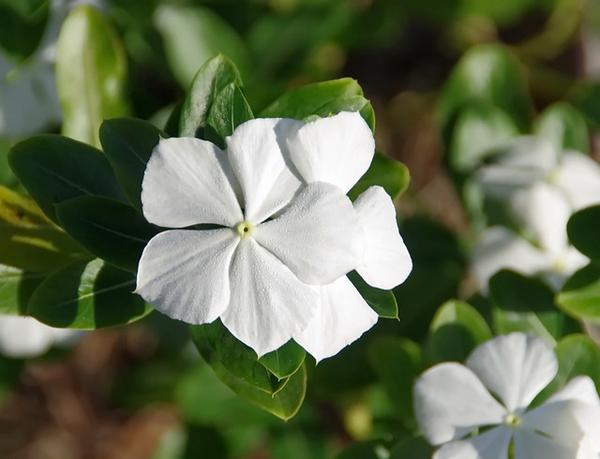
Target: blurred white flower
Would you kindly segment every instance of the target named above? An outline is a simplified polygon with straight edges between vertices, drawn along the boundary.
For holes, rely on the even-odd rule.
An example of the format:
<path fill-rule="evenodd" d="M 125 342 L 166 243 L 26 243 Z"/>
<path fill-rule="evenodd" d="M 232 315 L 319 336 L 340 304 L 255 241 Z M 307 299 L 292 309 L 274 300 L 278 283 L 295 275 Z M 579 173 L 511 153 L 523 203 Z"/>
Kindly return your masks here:
<path fill-rule="evenodd" d="M 473 271 L 482 289 L 486 290 L 489 277 L 499 270 L 504 268 L 516 270 L 524 274 L 544 274 L 555 288 L 560 288 L 563 282 L 576 270 L 586 264 L 587 258 L 570 246 L 565 228 L 571 214 L 580 209 L 600 202 L 600 165 L 583 153 L 571 151 L 558 151 L 551 142 L 539 138 L 523 137 L 513 141 L 496 163 L 482 167 L 474 180 L 482 187 L 485 195 L 504 205 L 514 221 L 537 246 L 507 229 L 497 227 L 484 231 L 473 253 Z"/>
<path fill-rule="evenodd" d="M 420 429 L 431 444 L 441 446 L 435 453 L 432 459 L 508 459 L 511 440 L 514 448 L 514 459 L 598 459 L 600 452 L 600 401 L 593 382 L 588 376 L 576 377 L 563 388 L 538 407 L 527 409 L 534 399 L 554 378 L 558 370 L 557 359 L 553 352 L 542 340 L 518 332 L 509 335 L 497 337 L 477 347 L 468 358 L 465 366 L 458 363 L 445 363 L 434 366 L 417 379 L 414 389 L 415 413 Z"/>
<path fill-rule="evenodd" d="M 358 113 L 341 113 L 333 117 L 306 123 L 288 119 L 255 119 L 240 125 L 227 140 L 227 154 L 209 142 L 193 138 L 161 139 L 148 162 L 142 186 L 143 213 L 149 222 L 164 227 L 181 229 L 162 232 L 148 243 L 139 262 L 136 291 L 165 315 L 194 324 L 208 323 L 220 318 L 233 335 L 262 355 L 279 347 L 293 337 L 318 359 L 334 354 L 373 325 L 378 318 L 344 274 L 356 268 L 370 284 L 389 287 L 403 281 L 410 270 L 410 259 L 396 227 L 394 209 L 378 188 L 368 190 L 356 201 L 356 210 L 345 194 L 367 169 L 374 154 L 374 141 L 371 131 Z M 200 224 L 215 224 L 222 228 L 206 230 L 188 228 Z"/>
<path fill-rule="evenodd" d="M 31 317 L 6 315 L 0 315 L 0 354 L 8 357 L 17 358 L 28 358 L 37 356 L 46 353 L 53 345 L 68 345 L 81 336 L 81 332 L 68 329 L 59 329 L 50 327 L 42 323 Z"/>
<path fill-rule="evenodd" d="M 56 43 L 61 26 L 69 10 L 80 4 L 85 3 L 100 7 L 102 3 L 98 0 L 53 0 L 50 4 L 49 18 L 42 38 L 36 51 L 23 62 L 15 62 L 7 53 L 0 51 L 0 136 L 14 137 L 32 134 L 40 131 L 54 123 L 59 123 L 62 119 L 62 114 L 57 94 L 54 67 Z"/>

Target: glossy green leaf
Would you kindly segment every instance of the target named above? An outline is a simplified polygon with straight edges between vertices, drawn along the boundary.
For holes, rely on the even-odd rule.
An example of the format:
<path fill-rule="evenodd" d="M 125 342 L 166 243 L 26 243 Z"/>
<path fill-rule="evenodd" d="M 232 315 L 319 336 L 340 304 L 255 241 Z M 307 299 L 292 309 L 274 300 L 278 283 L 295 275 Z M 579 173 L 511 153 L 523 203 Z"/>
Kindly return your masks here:
<path fill-rule="evenodd" d="M 362 88 L 355 80 L 348 78 L 340 79 L 305 85 L 287 92 L 273 102 L 261 112 L 259 116 L 269 118 L 278 117 L 291 118 L 301 120 L 315 116 L 326 117 L 344 111 L 359 111 L 373 131 L 375 127 L 375 118 L 373 109 L 369 101 L 364 98 Z"/>
<path fill-rule="evenodd" d="M 426 348 L 428 358 L 431 363 L 436 363 L 444 361 L 463 361 L 476 346 L 492 338 L 492 332 L 481 314 L 470 305 L 461 301 L 451 300 L 442 305 L 435 315 L 430 328 L 430 334 Z"/>
<path fill-rule="evenodd" d="M 257 356 L 251 349 L 233 337 L 218 320 L 210 324 L 190 327 L 192 338 L 196 346 L 205 360 L 213 369 L 219 378 L 235 392 L 243 398 L 257 405 L 263 409 L 283 419 L 288 419 L 294 416 L 302 404 L 306 389 L 306 372 L 303 365 L 289 378 L 279 381 L 264 366 L 257 362 Z"/>
<path fill-rule="evenodd" d="M 357 272 L 353 271 L 348 273 L 348 277 L 360 294 L 374 311 L 378 313 L 380 317 L 394 319 L 398 319 L 398 306 L 393 292 L 372 287 L 363 280 Z"/>
<path fill-rule="evenodd" d="M 154 21 L 158 30 L 162 36 L 167 57 L 171 68 L 180 84 L 185 88 L 189 86 L 200 67 L 208 60 L 219 54 L 223 54 L 233 61 L 244 74 L 249 67 L 249 56 L 244 42 L 233 27 L 208 8 L 197 6 L 189 6 L 170 4 L 163 4 L 156 10 Z"/>
<path fill-rule="evenodd" d="M 546 109 L 540 116 L 537 121 L 535 128 L 535 134 L 552 142 L 558 150 L 573 150 L 588 153 L 590 149 L 590 134 L 588 130 L 586 122 L 582 114 L 572 106 L 563 102 L 559 102 Z"/>
<path fill-rule="evenodd" d="M 478 165 L 489 153 L 493 152 L 495 147 L 518 134 L 518 130 L 513 121 L 501 110 L 492 105 L 484 104 L 473 104 L 462 109 L 457 115 L 449 148 L 449 162 L 453 169 L 459 172 L 468 172 Z"/>
<path fill-rule="evenodd" d="M 585 81 L 574 87 L 570 94 L 570 100 L 575 107 L 581 112 L 586 120 L 593 128 L 597 129 L 600 125 L 600 83 Z"/>
<path fill-rule="evenodd" d="M 398 198 L 408 188 L 410 181 L 410 173 L 407 167 L 403 163 L 376 152 L 372 162 L 368 170 L 348 193 L 349 197 L 354 200 L 363 192 L 371 186 L 377 185 L 382 186 L 389 195 L 394 199 Z"/>
<path fill-rule="evenodd" d="M 190 330 L 193 341 L 203 357 L 214 368 L 216 363 L 234 377 L 265 393 L 272 394 L 280 388 L 280 384 L 267 369 L 266 367 L 257 362 L 258 357 L 253 350 L 238 340 L 218 320 L 210 324 L 191 326 Z"/>
<path fill-rule="evenodd" d="M 142 120 L 121 118 L 103 121 L 100 130 L 100 141 L 105 154 L 114 170 L 116 176 L 131 203 L 139 210 L 141 210 L 141 188 L 146 165 L 154 148 L 158 144 L 160 137 L 160 131 L 150 123 Z"/>
<path fill-rule="evenodd" d="M 42 322 L 55 327 L 81 329 L 94 329 L 131 323 L 149 314 L 152 310 L 140 297 L 132 293 L 135 288 L 135 277 L 130 273 L 123 271 L 96 259 L 90 262 L 76 262 L 48 276 L 34 292 L 28 304 L 28 313 Z"/>
<path fill-rule="evenodd" d="M 294 341 L 290 340 L 280 348 L 265 355 L 258 359 L 258 362 L 266 368 L 271 373 L 281 380 L 282 379 L 290 376 L 298 370 L 304 361 L 306 354 L 303 348 Z"/>
<path fill-rule="evenodd" d="M 556 298 L 557 303 L 561 310 L 573 317 L 600 323 L 600 266 L 592 263 L 578 271 L 567 281 Z"/>
<path fill-rule="evenodd" d="M 124 101 L 127 63 L 124 51 L 114 31 L 101 11 L 90 5 L 80 5 L 71 11 L 62 26 L 57 44 L 56 67 L 57 89 L 63 113 L 63 126 L 62 133 L 67 136 L 96 146 L 100 146 L 98 132 L 103 119 L 121 116 L 127 114 L 127 105 Z"/>
<path fill-rule="evenodd" d="M 531 111 L 531 104 L 526 82 L 520 65 L 516 58 L 505 48 L 500 45 L 487 44 L 474 47 L 468 50 L 453 70 L 443 89 L 438 106 L 441 123 L 445 138 L 449 138 L 449 131 L 459 111 L 467 105 L 483 102 L 501 109 L 511 118 L 520 130 L 526 130 L 529 126 Z"/>
<path fill-rule="evenodd" d="M 556 347 L 555 351 L 559 362 L 559 371 L 552 385 L 558 387 L 562 387 L 574 377 L 582 375 L 587 375 L 593 380 L 597 388 L 600 389 L 600 350 L 597 344 L 587 336 L 579 334 L 567 336 L 560 341 Z"/>
<path fill-rule="evenodd" d="M 392 402 L 397 413 L 404 422 L 409 424 L 414 421 L 413 416 L 412 388 L 415 379 L 423 369 L 424 364 L 420 346 L 412 341 L 402 338 L 387 336 L 383 336 L 374 340 L 369 346 L 368 352 L 369 362 L 383 385 L 389 398 Z"/>
<path fill-rule="evenodd" d="M 403 439 L 393 446 L 390 452 L 389 459 L 430 459 L 432 456 L 432 448 L 423 437 L 416 437 L 414 438 L 407 438 Z"/>
<path fill-rule="evenodd" d="M 110 199 L 93 196 L 84 196 L 65 201 L 56 206 L 56 212 L 62 226 L 66 232 L 94 255 L 122 269 L 135 273 L 143 250 L 151 238 L 158 233 L 159 228 L 150 224 L 132 207 Z"/>
<path fill-rule="evenodd" d="M 83 143 L 68 138 L 50 134 L 33 137 L 14 146 L 9 153 L 9 163 L 20 181 L 47 216 L 56 223 L 55 205 L 65 200 L 87 195 L 96 196 L 102 196 L 119 200 L 124 200 L 123 194 L 115 177 L 108 161 L 100 151 Z"/>
<path fill-rule="evenodd" d="M 554 292 L 541 280 L 527 277 L 512 271 L 502 270 L 491 278 L 489 284 L 491 298 L 495 306 L 494 313 L 494 321 L 495 331 L 500 334 L 504 334 L 516 331 L 528 333 L 539 336 L 552 344 L 566 334 L 580 331 L 579 325 L 557 309 L 554 299 Z"/>
<path fill-rule="evenodd" d="M 47 219 L 39 207 L 30 199 L 4 187 L 0 187 L 0 263 L 28 271 L 37 272 L 45 272 L 53 270 L 79 259 L 87 258 L 88 254 L 63 231 Z"/>
<path fill-rule="evenodd" d="M 240 87 L 242 86 L 241 78 L 237 69 L 233 63 L 223 55 L 219 55 L 207 61 L 200 69 L 195 76 L 190 89 L 182 105 L 179 123 L 179 135 L 184 136 L 196 136 L 201 138 L 205 138 L 204 130 L 206 130 L 208 114 L 216 96 L 226 87 L 232 83 Z"/>
<path fill-rule="evenodd" d="M 17 315 L 26 314 L 29 299 L 34 290 L 44 278 L 44 274 L 25 272 L 19 269 L 4 265 L 0 265 L 0 314 L 10 314 Z"/>
<path fill-rule="evenodd" d="M 600 206 L 594 206 L 579 211 L 571 216 L 568 223 L 567 228 L 569 239 L 574 246 L 585 255 L 593 259 L 600 259 L 600 238 L 597 230 L 600 223 Z"/>
<path fill-rule="evenodd" d="M 244 95 L 241 90 L 235 83 L 231 83 L 215 96 L 207 117 L 207 139 L 224 148 L 225 144 L 224 139 L 232 134 L 236 127 L 244 122 L 253 118 L 253 113 Z"/>

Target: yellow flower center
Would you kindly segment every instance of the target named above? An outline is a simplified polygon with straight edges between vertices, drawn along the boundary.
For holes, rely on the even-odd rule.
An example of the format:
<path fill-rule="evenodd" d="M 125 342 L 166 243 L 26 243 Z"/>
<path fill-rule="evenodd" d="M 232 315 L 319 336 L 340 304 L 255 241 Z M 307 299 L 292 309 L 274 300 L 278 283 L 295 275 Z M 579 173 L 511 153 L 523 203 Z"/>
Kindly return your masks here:
<path fill-rule="evenodd" d="M 252 224 L 246 221 L 243 221 L 238 224 L 235 228 L 239 236 L 243 238 L 252 234 L 253 228 Z"/>
<path fill-rule="evenodd" d="M 521 420 L 516 414 L 512 413 L 508 413 L 505 417 L 504 419 L 504 423 L 510 427 L 514 427 L 518 426 L 521 422 Z"/>

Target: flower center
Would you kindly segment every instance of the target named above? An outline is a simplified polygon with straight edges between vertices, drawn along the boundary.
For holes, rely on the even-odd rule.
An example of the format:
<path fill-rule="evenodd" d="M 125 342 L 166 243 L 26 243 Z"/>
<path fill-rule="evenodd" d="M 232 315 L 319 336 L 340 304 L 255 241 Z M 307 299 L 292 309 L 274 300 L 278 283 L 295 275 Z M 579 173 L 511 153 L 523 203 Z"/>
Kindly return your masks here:
<path fill-rule="evenodd" d="M 518 426 L 521 422 L 521 421 L 520 417 L 513 413 L 509 413 L 505 416 L 504 421 L 504 423 L 510 427 L 514 427 Z"/>
<path fill-rule="evenodd" d="M 241 221 L 243 222 L 238 223 L 235 228 L 239 236 L 243 238 L 252 234 L 253 228 L 252 224 L 246 221 Z"/>

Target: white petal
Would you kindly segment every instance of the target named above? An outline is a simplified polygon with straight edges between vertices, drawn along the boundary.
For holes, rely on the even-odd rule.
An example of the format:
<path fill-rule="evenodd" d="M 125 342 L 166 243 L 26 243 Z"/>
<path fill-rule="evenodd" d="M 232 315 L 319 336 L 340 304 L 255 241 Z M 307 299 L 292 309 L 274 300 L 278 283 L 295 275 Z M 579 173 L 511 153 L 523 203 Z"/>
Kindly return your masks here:
<path fill-rule="evenodd" d="M 378 316 L 362 297 L 347 277 L 343 276 L 331 284 L 320 287 L 321 299 L 321 304 L 310 323 L 299 335 L 295 336 L 295 340 L 318 361 L 332 356 L 340 352 L 343 348 L 356 340 L 377 322 Z"/>
<path fill-rule="evenodd" d="M 301 280 L 306 283 L 323 285 L 331 283 L 352 270 L 362 261 L 364 252 L 364 236 L 356 213 L 349 198 L 337 187 L 324 183 L 313 183 L 306 186 L 302 190 L 279 217 L 266 222 L 255 228 L 255 237 L 258 242 L 278 257 Z"/>
<path fill-rule="evenodd" d="M 231 166 L 240 184 L 244 198 L 244 211 L 246 219 L 254 223 L 259 223 L 269 217 L 289 203 L 301 184 L 290 158 L 287 147 L 287 138 L 304 123 L 289 119 L 256 119 L 248 121 L 237 127 L 231 136 L 227 138 L 228 155 Z"/>
<path fill-rule="evenodd" d="M 475 179 L 480 184 L 488 195 L 498 198 L 505 198 L 519 188 L 532 186 L 531 184 L 544 179 L 550 171 L 554 169 L 558 163 L 558 152 L 554 147 L 552 143 L 545 140 L 533 137 L 521 137 L 507 144 L 505 153 L 499 157 L 498 162 L 481 168 Z"/>
<path fill-rule="evenodd" d="M 144 250 L 138 267 L 136 292 L 161 312 L 169 317 L 193 324 L 209 323 L 219 317 L 229 304 L 230 290 L 228 279 L 232 256 L 240 239 L 231 229 L 219 229 L 206 231 L 188 230 L 177 230 L 165 231 L 152 238 Z"/>
<path fill-rule="evenodd" d="M 552 349 L 541 339 L 529 336 L 522 333 L 512 333 L 508 335 L 499 336 L 477 347 L 471 354 L 467 360 L 466 365 L 474 371 L 489 390 L 496 394 L 510 411 L 527 407 L 537 394 L 552 381 L 558 370 L 558 365 L 556 357 Z"/>
<path fill-rule="evenodd" d="M 472 270 L 483 292 L 487 291 L 489 279 L 497 272 L 502 269 L 510 269 L 525 274 L 535 274 L 548 268 L 552 262 L 550 258 L 525 240 L 506 228 L 500 227 L 491 227 L 484 231 L 473 251 L 472 260 Z"/>
<path fill-rule="evenodd" d="M 366 282 L 375 287 L 389 290 L 405 281 L 412 269 L 412 260 L 399 232 L 396 220 L 396 214 L 394 204 L 389 196 L 381 186 L 371 186 L 353 202 L 365 235 L 365 255 L 363 263 L 356 269 Z"/>
<path fill-rule="evenodd" d="M 230 271 L 231 293 L 230 305 L 221 318 L 224 324 L 233 335 L 250 347 L 260 356 L 277 349 L 307 326 L 317 310 L 320 301 L 318 288 L 309 286 L 299 281 L 290 270 L 273 255 L 256 243 L 253 239 L 249 237 L 242 239 L 234 256 Z"/>
<path fill-rule="evenodd" d="M 17 358 L 25 358 L 34 357 L 43 354 L 50 348 L 54 341 L 54 333 L 56 329 L 46 326 L 35 319 L 31 317 L 2 315 L 0 318 L 0 354 L 8 357 Z"/>
<path fill-rule="evenodd" d="M 143 180 L 141 197 L 144 215 L 149 222 L 168 228 L 179 228 L 202 223 L 210 223 L 228 226 L 233 226 L 244 219 L 233 189 L 227 176 L 229 166 L 224 152 L 210 142 L 193 138 L 162 138 L 154 149 L 148 162 Z"/>
<path fill-rule="evenodd" d="M 593 406 L 600 406 L 600 400 L 593 380 L 588 376 L 577 376 L 570 381 L 560 390 L 547 400 L 549 402 L 567 400 L 578 400 Z"/>
<path fill-rule="evenodd" d="M 307 123 L 290 138 L 288 143 L 293 161 L 301 175 L 308 183 L 320 181 L 336 185 L 346 193 L 367 170 L 373 158 L 375 149 L 375 143 L 373 135 L 367 124 L 357 112 L 342 112 L 334 116 L 320 119 Z"/>
<path fill-rule="evenodd" d="M 419 427 L 430 443 L 436 445 L 461 438 L 478 427 L 499 424 L 503 421 L 506 411 L 489 393 L 474 373 L 469 369 L 457 363 L 444 363 L 435 366 L 428 370 L 421 376 L 417 380 L 414 387 L 414 402 L 415 414 Z"/>
<path fill-rule="evenodd" d="M 555 441 L 562 444 L 578 444 L 584 435 L 584 431 L 580 427 L 576 419 L 576 414 L 580 404 L 584 404 L 576 400 L 562 400 L 560 401 L 548 402 L 524 414 L 519 429 L 534 431 L 551 438 Z"/>
<path fill-rule="evenodd" d="M 553 178 L 555 183 L 564 191 L 575 211 L 600 202 L 600 165 L 595 161 L 586 155 L 576 152 L 568 152 L 564 154 L 560 167 Z"/>
<path fill-rule="evenodd" d="M 511 430 L 503 425 L 492 429 L 482 434 L 466 440 L 456 441 L 447 444 L 435 452 L 432 459 L 507 459 L 508 453 L 508 448 L 512 434 Z"/>
<path fill-rule="evenodd" d="M 559 459 L 576 458 L 578 451 L 578 443 L 572 444 L 564 444 L 542 435 L 536 433 L 532 431 L 517 429 L 514 434 L 515 455 L 515 459 Z"/>
<path fill-rule="evenodd" d="M 568 245 L 566 226 L 572 210 L 565 197 L 557 187 L 549 185 L 544 182 L 540 182 L 516 192 L 511 200 L 511 212 L 521 227 L 531 232 L 543 248 L 555 254 L 559 254 L 565 251 Z"/>

